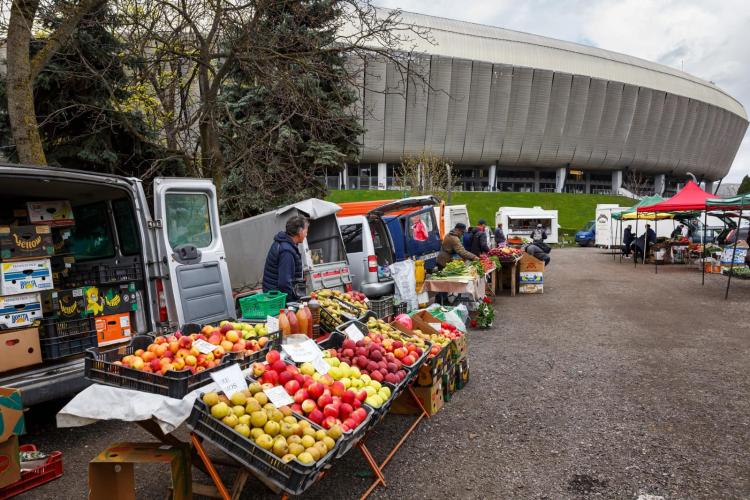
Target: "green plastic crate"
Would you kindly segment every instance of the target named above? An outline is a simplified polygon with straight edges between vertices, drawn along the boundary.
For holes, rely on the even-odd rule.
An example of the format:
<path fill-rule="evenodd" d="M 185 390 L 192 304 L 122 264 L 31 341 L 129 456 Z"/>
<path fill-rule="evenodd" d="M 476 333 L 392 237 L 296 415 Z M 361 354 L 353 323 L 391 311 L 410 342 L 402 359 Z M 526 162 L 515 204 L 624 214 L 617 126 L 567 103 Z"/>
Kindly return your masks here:
<path fill-rule="evenodd" d="M 243 319 L 266 319 L 267 316 L 278 316 L 279 310 L 285 308 L 287 295 L 286 293 L 275 291 L 264 293 L 260 293 L 238 299 Z"/>

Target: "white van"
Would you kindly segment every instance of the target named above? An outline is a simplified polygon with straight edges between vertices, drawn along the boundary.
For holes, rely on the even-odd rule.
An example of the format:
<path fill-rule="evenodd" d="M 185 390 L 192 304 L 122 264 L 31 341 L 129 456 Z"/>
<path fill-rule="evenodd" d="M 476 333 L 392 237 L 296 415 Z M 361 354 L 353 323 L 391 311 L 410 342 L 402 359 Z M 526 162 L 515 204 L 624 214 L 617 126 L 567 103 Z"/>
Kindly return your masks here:
<path fill-rule="evenodd" d="M 353 289 L 363 292 L 367 297 L 372 299 L 394 294 L 394 283 L 387 271 L 388 266 L 395 262 L 393 251 L 393 244 L 390 234 L 382 217 L 374 215 L 352 215 L 337 218 L 348 258 Z"/>
<path fill-rule="evenodd" d="M 457 223 L 463 223 L 467 228 L 471 226 L 469 216 L 467 205 L 445 205 L 443 201 L 439 206 L 434 207 L 435 215 L 439 225 L 441 238 L 445 238 L 448 232 L 454 228 Z"/>
<path fill-rule="evenodd" d="M 132 313 L 132 335 L 168 331 L 183 323 L 207 323 L 235 316 L 227 267 L 220 229 L 216 190 L 210 179 L 158 178 L 154 180 L 152 198 L 147 197 L 140 179 L 65 169 L 0 164 L 0 213 L 3 217 L 30 201 L 70 201 L 75 221 L 72 231 L 75 272 L 96 272 L 102 269 L 132 268 L 137 270 L 137 312 Z M 83 354 L 0 373 L 0 385 L 21 389 L 24 404 L 28 406 L 74 393 L 85 387 Z"/>

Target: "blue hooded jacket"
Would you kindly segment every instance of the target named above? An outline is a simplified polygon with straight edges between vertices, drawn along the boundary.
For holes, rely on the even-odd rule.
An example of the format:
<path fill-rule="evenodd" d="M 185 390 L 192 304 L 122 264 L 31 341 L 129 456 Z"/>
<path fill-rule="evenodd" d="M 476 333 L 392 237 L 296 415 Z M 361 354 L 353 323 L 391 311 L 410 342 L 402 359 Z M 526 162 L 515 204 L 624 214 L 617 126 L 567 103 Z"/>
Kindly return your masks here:
<path fill-rule="evenodd" d="M 265 264 L 263 280 L 263 292 L 280 291 L 287 294 L 287 301 L 294 301 L 300 298 L 295 292 L 294 282 L 303 280 L 303 273 L 301 257 L 298 247 L 289 235 L 282 231 L 276 235 L 268 253 Z"/>

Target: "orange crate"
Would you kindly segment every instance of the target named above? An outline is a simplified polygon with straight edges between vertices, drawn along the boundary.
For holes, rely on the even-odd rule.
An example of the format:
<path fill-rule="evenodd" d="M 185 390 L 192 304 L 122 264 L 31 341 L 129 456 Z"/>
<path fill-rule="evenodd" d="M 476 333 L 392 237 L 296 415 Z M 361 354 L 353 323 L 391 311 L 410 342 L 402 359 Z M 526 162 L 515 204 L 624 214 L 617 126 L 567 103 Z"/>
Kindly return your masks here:
<path fill-rule="evenodd" d="M 130 313 L 119 313 L 110 315 L 96 317 L 96 325 L 98 345 L 103 346 L 120 342 L 131 338 L 131 326 Z"/>

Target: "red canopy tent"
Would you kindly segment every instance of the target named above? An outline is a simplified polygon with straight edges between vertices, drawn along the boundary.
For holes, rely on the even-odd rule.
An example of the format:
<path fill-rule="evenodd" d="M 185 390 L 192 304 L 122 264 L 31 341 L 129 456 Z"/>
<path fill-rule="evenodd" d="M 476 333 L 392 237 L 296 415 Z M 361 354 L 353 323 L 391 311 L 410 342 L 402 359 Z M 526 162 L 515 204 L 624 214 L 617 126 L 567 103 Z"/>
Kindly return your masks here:
<path fill-rule="evenodd" d="M 672 197 L 661 202 L 651 205 L 637 208 L 637 212 L 669 212 L 692 211 L 702 211 L 706 209 L 706 200 L 716 196 L 701 189 L 700 186 L 691 180 L 686 186 Z"/>

